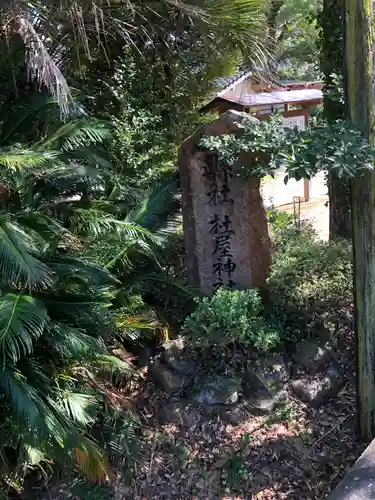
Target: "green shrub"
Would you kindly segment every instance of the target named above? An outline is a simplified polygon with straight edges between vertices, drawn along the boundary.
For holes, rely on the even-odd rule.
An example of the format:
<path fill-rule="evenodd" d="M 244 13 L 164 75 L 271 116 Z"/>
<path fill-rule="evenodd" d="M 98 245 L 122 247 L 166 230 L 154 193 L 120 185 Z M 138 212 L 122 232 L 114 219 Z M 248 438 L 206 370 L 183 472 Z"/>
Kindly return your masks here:
<path fill-rule="evenodd" d="M 345 241 L 330 243 L 317 240 L 308 227 L 297 234 L 292 230 L 284 232 L 282 240 L 278 240 L 275 245 L 274 256 L 269 279 L 272 311 L 284 327 L 284 332 L 289 330 L 289 335 L 296 336 L 313 333 L 318 328 L 327 327 L 327 316 L 334 322 L 338 320 L 336 313 L 339 309 L 347 306 L 353 302 L 352 281 L 352 259 L 350 243 Z"/>
<path fill-rule="evenodd" d="M 184 326 L 187 336 L 191 338 L 194 344 L 200 347 L 221 346 L 233 343 L 240 343 L 250 347 L 254 347 L 260 351 L 267 351 L 276 347 L 280 340 L 280 331 L 274 324 L 263 317 L 263 305 L 258 291 L 254 289 L 240 291 L 220 288 L 212 298 L 205 297 L 196 299 L 197 309 L 186 320 Z"/>
<path fill-rule="evenodd" d="M 280 251 L 283 247 L 288 246 L 294 242 L 300 240 L 301 235 L 305 238 L 316 239 L 317 237 L 316 233 L 313 227 L 306 221 L 296 220 L 295 215 L 288 212 L 274 210 L 273 208 L 267 211 L 270 235 L 274 252 Z"/>

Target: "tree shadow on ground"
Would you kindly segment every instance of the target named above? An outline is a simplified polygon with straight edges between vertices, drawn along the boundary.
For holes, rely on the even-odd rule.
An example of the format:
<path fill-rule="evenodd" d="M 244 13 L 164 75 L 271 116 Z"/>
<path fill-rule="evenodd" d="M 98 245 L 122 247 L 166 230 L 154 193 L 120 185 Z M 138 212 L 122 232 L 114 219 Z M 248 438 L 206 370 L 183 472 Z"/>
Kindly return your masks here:
<path fill-rule="evenodd" d="M 365 447 L 356 441 L 354 412 L 355 404 L 354 386 L 349 382 L 336 399 L 318 410 L 312 409 L 290 397 L 290 406 L 269 416 L 254 416 L 245 412 L 235 417 L 236 423 L 231 422 L 231 408 L 204 409 L 185 404 L 183 400 L 172 402 L 161 397 L 157 400 L 149 401 L 152 408 L 146 423 L 145 446 L 133 484 L 127 490 L 127 495 L 135 500 L 140 499 L 231 499 L 294 499 L 299 500 L 310 499 L 321 500 L 326 498 Z M 155 387 L 150 391 L 155 395 Z"/>

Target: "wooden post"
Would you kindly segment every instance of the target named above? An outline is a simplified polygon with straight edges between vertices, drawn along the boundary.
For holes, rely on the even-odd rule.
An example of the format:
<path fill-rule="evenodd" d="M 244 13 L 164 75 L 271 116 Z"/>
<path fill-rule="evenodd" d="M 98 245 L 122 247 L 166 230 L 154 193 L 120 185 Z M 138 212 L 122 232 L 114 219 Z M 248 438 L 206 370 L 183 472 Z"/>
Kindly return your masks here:
<path fill-rule="evenodd" d="M 310 191 L 311 181 L 308 179 L 304 179 L 304 201 L 306 202 L 310 201 Z M 307 109 L 305 106 L 303 107 L 305 119 L 305 125 L 306 129 L 308 127 L 309 119 L 309 114 Z"/>
<path fill-rule="evenodd" d="M 304 179 L 304 201 L 307 202 L 310 200 L 310 185 L 311 181 L 308 179 Z"/>
<path fill-rule="evenodd" d="M 356 317 L 357 349 L 357 411 L 360 432 L 362 439 L 369 440 L 375 438 L 375 316 L 374 312 L 375 300 L 375 174 L 371 171 L 366 171 L 351 182 L 354 261 L 354 278 Z M 374 83 L 373 78 L 374 16 L 372 0 L 345 0 L 345 43 L 346 95 L 349 116 L 355 125 L 374 143 Z"/>

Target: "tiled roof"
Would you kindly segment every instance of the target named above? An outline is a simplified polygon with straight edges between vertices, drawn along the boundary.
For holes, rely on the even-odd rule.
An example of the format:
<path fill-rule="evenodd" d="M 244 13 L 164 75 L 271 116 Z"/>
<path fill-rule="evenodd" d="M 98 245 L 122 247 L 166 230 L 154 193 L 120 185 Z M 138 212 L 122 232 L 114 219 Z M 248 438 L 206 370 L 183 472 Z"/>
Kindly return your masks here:
<path fill-rule="evenodd" d="M 236 94 L 235 89 L 233 89 L 221 93 L 218 97 L 245 106 L 252 106 L 271 105 L 298 102 L 318 100 L 322 99 L 323 95 L 321 90 L 315 89 L 308 89 L 284 91 L 279 91 L 256 93 L 251 92 L 247 93 Z"/>

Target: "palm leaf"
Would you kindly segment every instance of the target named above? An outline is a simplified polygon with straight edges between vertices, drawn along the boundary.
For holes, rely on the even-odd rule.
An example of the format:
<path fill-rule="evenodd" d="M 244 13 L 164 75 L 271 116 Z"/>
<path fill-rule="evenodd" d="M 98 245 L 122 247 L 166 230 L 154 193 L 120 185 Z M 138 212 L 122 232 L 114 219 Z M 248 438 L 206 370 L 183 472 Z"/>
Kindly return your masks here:
<path fill-rule="evenodd" d="M 0 164 L 12 171 L 25 171 L 27 172 L 33 169 L 49 166 L 57 162 L 58 157 L 58 153 L 51 151 L 34 150 L 10 148 L 3 148 L 0 152 Z"/>
<path fill-rule="evenodd" d="M 50 108 L 57 107 L 57 102 L 55 98 L 49 94 L 41 92 L 28 97 L 24 100 L 18 99 L 15 105 L 11 107 L 8 114 L 3 117 L 2 136 L 2 144 L 6 143 L 12 139 L 12 136 L 15 132 L 18 136 L 23 125 L 30 128 L 30 123 L 35 115 L 40 120 L 43 108 Z"/>
<path fill-rule="evenodd" d="M 93 396 L 83 393 L 65 390 L 60 394 L 60 398 L 58 403 L 69 418 L 76 423 L 84 427 L 94 422 L 96 416 L 98 411 L 98 402 Z"/>
<path fill-rule="evenodd" d="M 97 356 L 97 355 L 105 352 L 104 346 L 95 338 L 78 329 L 62 323 L 54 323 L 49 326 L 47 333 L 44 337 L 47 344 L 54 350 L 64 359 L 73 359 L 78 361 L 83 360 L 87 361 Z"/>
<path fill-rule="evenodd" d="M 44 213 L 34 210 L 27 210 L 29 211 L 19 212 L 14 215 L 14 217 L 18 224 L 24 228 L 32 232 L 32 234 L 39 238 L 46 243 L 50 243 L 63 235 L 73 240 L 73 237 L 66 228 L 64 228 L 60 222 Z"/>
<path fill-rule="evenodd" d="M 97 264 L 69 257 L 54 257 L 49 263 L 50 268 L 59 276 L 63 278 L 72 278 L 83 284 L 92 286 L 93 285 L 114 285 L 119 284 L 119 281 L 105 268 Z"/>
<path fill-rule="evenodd" d="M 22 38 L 25 45 L 28 57 L 28 68 L 31 79 L 35 78 L 48 89 L 51 94 L 55 96 L 62 112 L 66 116 L 70 114 L 70 111 L 73 106 L 73 102 L 67 81 L 51 56 L 41 38 L 28 18 L 22 15 L 22 11 L 18 11 L 14 18 L 14 24 L 17 28 L 17 32 Z"/>
<path fill-rule="evenodd" d="M 75 453 L 76 462 L 79 468 L 86 478 L 94 482 L 104 483 L 110 472 L 108 460 L 103 455 L 96 443 L 80 434 L 75 445 L 76 450 Z"/>
<path fill-rule="evenodd" d="M 175 205 L 177 191 L 179 187 L 179 176 L 175 174 L 174 178 L 168 180 L 164 182 L 160 182 L 151 188 L 145 198 L 139 202 L 136 206 L 127 216 L 126 220 L 136 223 L 148 229 L 155 229 L 160 226 L 170 217 L 172 205 Z"/>
<path fill-rule="evenodd" d="M 133 373 L 133 370 L 130 364 L 114 356 L 108 355 L 101 355 L 96 358 L 93 362 L 93 367 L 97 370 L 98 374 L 102 376 L 106 376 L 111 378 L 114 377 L 118 380 L 128 379 Z"/>
<path fill-rule="evenodd" d="M 55 442 L 62 446 L 66 438 L 66 432 L 54 413 L 46 402 L 41 397 L 38 391 L 27 382 L 21 372 L 14 368 L 5 368 L 2 373 L 0 379 L 0 389 L 11 404 L 12 412 L 24 433 L 28 434 L 28 439 L 30 443 L 35 443 L 38 447 L 42 441 L 52 437 Z"/>
<path fill-rule="evenodd" d="M 105 122 L 97 120 L 90 120 L 86 119 L 84 120 L 72 121 L 60 127 L 54 134 L 44 141 L 42 142 L 41 146 L 46 149 L 51 149 L 66 152 L 89 149 L 90 146 L 101 143 L 111 135 L 111 129 L 109 124 Z"/>
<path fill-rule="evenodd" d="M 48 267 L 34 256 L 31 252 L 35 251 L 32 241 L 19 225 L 11 221 L 7 215 L 0 215 L 0 271 L 2 280 L 9 283 L 14 283 L 23 282 L 26 286 L 33 287 L 37 285 L 43 287 L 50 285 L 52 282 L 51 273 Z"/>
<path fill-rule="evenodd" d="M 15 363 L 24 355 L 32 353 L 35 342 L 42 334 L 48 318 L 47 312 L 42 303 L 36 300 L 32 297 L 21 293 L 17 294 L 10 293 L 0 296 L 0 348 L 3 354 L 3 361 L 4 365 L 8 356 Z"/>

